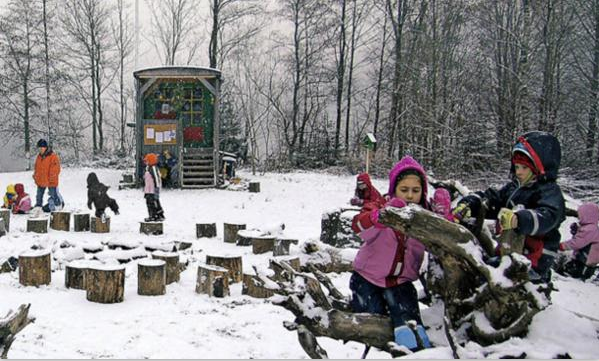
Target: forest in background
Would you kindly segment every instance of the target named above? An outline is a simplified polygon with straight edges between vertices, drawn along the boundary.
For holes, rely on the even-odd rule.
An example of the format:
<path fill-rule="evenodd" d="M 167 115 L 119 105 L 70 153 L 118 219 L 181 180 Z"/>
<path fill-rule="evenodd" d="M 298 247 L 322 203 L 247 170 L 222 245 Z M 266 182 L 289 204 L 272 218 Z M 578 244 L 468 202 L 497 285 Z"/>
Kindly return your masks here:
<path fill-rule="evenodd" d="M 517 135 L 532 129 L 553 132 L 562 142 L 562 170 L 588 178 L 599 175 L 598 95 L 599 91 L 599 0 L 325 0 L 139 0 L 151 13 L 151 24 L 142 26 L 138 35 L 151 44 L 162 65 L 207 66 L 220 69 L 224 78 L 221 108 L 221 148 L 237 153 L 256 171 L 341 167 L 355 173 L 364 169 L 364 135 L 373 133 L 378 141 L 371 171 L 382 176 L 394 161 L 410 153 L 440 176 L 487 178 L 486 172 L 506 173 L 510 149 Z M 125 125 L 134 121 L 133 75 L 135 51 L 134 0 L 6 0 L 0 15 L 0 137 L 19 141 L 17 155 L 34 154 L 37 138 L 48 138 L 66 162 L 78 163 L 90 159 L 124 157 L 134 148 L 132 129 Z"/>

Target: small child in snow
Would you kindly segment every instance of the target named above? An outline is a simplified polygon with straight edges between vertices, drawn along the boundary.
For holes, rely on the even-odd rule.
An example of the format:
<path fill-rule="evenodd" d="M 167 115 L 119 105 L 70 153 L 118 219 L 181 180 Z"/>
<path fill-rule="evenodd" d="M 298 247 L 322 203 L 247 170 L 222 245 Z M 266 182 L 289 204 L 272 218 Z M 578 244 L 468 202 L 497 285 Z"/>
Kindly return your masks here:
<path fill-rule="evenodd" d="M 378 191 L 372 184 L 370 177 L 368 173 L 362 173 L 357 176 L 357 179 L 354 197 L 351 197 L 350 204 L 356 206 L 362 206 L 366 203 L 374 201 L 382 197 Z"/>
<path fill-rule="evenodd" d="M 24 189 L 24 185 L 20 183 L 16 183 L 14 189 L 15 187 L 16 197 L 15 201 L 13 204 L 12 210 L 13 214 L 28 214 L 32 207 L 31 200 L 29 196 Z"/>
<path fill-rule="evenodd" d="M 6 208 L 11 209 L 16 199 L 16 194 L 15 187 L 12 183 L 7 186 L 6 192 L 4 198 L 3 208 Z"/>
<path fill-rule="evenodd" d="M 149 217 L 144 219 L 147 222 L 162 221 L 165 219 L 163 210 L 159 200 L 159 195 L 162 185 L 159 171 L 157 167 L 158 159 L 157 155 L 153 153 L 147 153 L 144 158 L 145 167 L 144 180 L 144 195 L 148 209 Z"/>
<path fill-rule="evenodd" d="M 451 196 L 448 190 L 444 188 L 440 187 L 435 190 L 431 204 L 432 211 L 442 216 L 448 221 L 455 222 L 456 220 L 451 208 Z"/>
<path fill-rule="evenodd" d="M 92 203 L 96 209 L 95 216 L 102 219 L 102 223 L 106 221 L 105 209 L 110 208 L 117 216 L 119 213 L 119 207 L 115 199 L 110 198 L 107 194 L 109 187 L 99 181 L 97 176 L 94 172 L 88 173 L 87 181 L 88 195 L 87 205 L 89 209 L 92 209 Z"/>
<path fill-rule="evenodd" d="M 575 278 L 587 279 L 593 275 L 599 264 L 599 206 L 593 203 L 584 203 L 578 207 L 578 214 L 579 222 L 571 225 L 570 230 L 572 238 L 560 244 L 559 251 L 574 250 L 574 259 L 570 260 L 564 267 L 566 273 Z"/>

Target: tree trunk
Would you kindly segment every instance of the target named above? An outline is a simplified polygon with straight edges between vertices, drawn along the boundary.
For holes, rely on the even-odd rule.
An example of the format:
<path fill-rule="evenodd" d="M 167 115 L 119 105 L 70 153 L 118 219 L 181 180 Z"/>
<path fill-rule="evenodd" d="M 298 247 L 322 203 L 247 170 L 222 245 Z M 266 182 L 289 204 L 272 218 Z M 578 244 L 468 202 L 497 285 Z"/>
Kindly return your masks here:
<path fill-rule="evenodd" d="M 104 223 L 103 221 L 102 223 L 102 218 L 95 217 L 91 217 L 90 223 L 91 227 L 91 229 L 90 229 L 92 233 L 109 233 L 110 231 L 110 218 L 106 218 Z"/>
<path fill-rule="evenodd" d="M 42 250 L 38 251 L 32 251 L 19 255 L 19 283 L 25 286 L 37 286 L 50 284 L 51 280 L 51 252 L 48 250 Z"/>
<path fill-rule="evenodd" d="M 87 213 L 76 213 L 73 215 L 74 223 L 74 231 L 76 232 L 80 232 L 89 231 L 90 229 L 90 215 Z"/>
<path fill-rule="evenodd" d="M 246 224 L 241 224 L 225 223 L 223 224 L 224 230 L 224 234 L 223 239 L 225 243 L 236 243 L 238 238 L 237 232 L 241 230 L 245 230 L 246 228 Z"/>
<path fill-rule="evenodd" d="M 260 254 L 273 251 L 274 250 L 275 238 L 273 237 L 264 236 L 260 237 L 256 237 L 252 238 L 252 250 L 253 254 Z"/>
<path fill-rule="evenodd" d="M 86 297 L 88 301 L 102 303 L 118 303 L 123 302 L 124 298 L 125 274 L 125 266 L 120 266 L 99 265 L 88 268 L 85 275 L 86 291 Z"/>
<path fill-rule="evenodd" d="M 140 232 L 141 234 L 152 235 L 162 235 L 163 233 L 163 222 L 140 222 Z"/>
<path fill-rule="evenodd" d="M 207 223 L 203 224 L 196 224 L 196 238 L 200 238 L 204 237 L 208 238 L 212 238 L 217 236 L 216 225 L 216 223 Z"/>
<path fill-rule="evenodd" d="M 86 290 L 85 275 L 89 267 L 89 263 L 78 261 L 73 261 L 66 265 L 65 270 L 65 287 L 77 289 Z"/>
<path fill-rule="evenodd" d="M 50 218 L 50 228 L 55 230 L 64 231 L 70 231 L 70 221 L 71 213 L 63 211 L 56 211 L 51 213 Z"/>
<path fill-rule="evenodd" d="M 27 220 L 27 232 L 43 233 L 47 233 L 48 231 L 48 219 L 44 217 L 45 218 L 31 218 Z"/>
<path fill-rule="evenodd" d="M 166 292 L 166 261 L 155 259 L 157 260 L 143 260 L 138 263 L 138 295 L 164 295 Z"/>

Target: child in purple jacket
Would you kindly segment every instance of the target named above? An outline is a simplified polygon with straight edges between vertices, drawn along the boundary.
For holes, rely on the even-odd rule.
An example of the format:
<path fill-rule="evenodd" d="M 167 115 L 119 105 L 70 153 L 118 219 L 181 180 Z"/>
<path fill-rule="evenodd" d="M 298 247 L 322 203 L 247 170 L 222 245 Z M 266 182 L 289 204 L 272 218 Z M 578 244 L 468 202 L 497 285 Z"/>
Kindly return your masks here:
<path fill-rule="evenodd" d="M 425 248 L 420 242 L 378 222 L 379 210 L 385 206 L 402 207 L 411 202 L 429 208 L 426 201 L 427 187 L 426 175 L 421 165 L 411 157 L 407 156 L 399 161 L 390 172 L 389 192 L 386 197 L 378 197 L 363 205 L 361 212 L 352 220 L 352 228 L 364 241 L 353 263 L 354 271 L 350 280 L 350 288 L 352 292 L 351 306 L 355 312 L 365 312 L 390 315 L 394 329 L 395 342 L 408 348 L 412 351 L 432 347 L 423 325 L 419 310 L 417 292 L 412 282 L 418 280 L 419 270 L 423 260 Z M 422 345 L 418 344 L 415 335 L 407 325 L 407 321 L 415 321 L 418 335 L 422 341 Z"/>
<path fill-rule="evenodd" d="M 574 250 L 574 259 L 569 262 L 565 266 L 566 272 L 576 278 L 586 279 L 593 275 L 599 263 L 599 206 L 593 203 L 584 203 L 578 207 L 578 213 L 579 223 L 572 223 L 571 228 L 572 238 L 565 242 L 561 243 L 559 247 L 560 251 L 570 250 Z"/>

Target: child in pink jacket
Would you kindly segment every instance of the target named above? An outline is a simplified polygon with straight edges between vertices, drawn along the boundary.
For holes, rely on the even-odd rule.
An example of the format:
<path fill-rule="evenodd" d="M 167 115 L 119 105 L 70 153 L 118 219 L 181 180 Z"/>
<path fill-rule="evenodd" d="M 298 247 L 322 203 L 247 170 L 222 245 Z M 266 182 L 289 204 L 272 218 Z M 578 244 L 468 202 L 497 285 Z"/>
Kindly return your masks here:
<path fill-rule="evenodd" d="M 593 203 L 584 203 L 578 207 L 578 213 L 579 223 L 572 224 L 571 228 L 572 238 L 565 242 L 561 243 L 559 248 L 561 251 L 570 250 L 574 250 L 574 260 L 570 261 L 566 267 L 567 273 L 574 277 L 585 279 L 589 278 L 594 272 L 599 263 L 599 206 Z"/>

